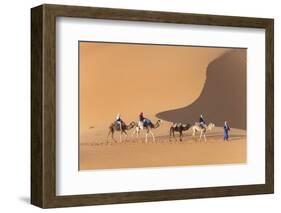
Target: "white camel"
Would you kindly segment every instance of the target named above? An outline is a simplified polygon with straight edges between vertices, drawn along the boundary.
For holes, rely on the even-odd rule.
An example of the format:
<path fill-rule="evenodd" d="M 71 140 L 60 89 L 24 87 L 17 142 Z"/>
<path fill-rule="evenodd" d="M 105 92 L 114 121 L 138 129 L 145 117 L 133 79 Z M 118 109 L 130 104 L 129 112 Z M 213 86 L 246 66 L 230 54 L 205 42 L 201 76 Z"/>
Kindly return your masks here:
<path fill-rule="evenodd" d="M 206 141 L 206 133 L 207 131 L 211 131 L 215 126 L 215 124 L 211 123 L 207 124 L 209 125 L 204 124 L 206 125 L 201 125 L 198 123 L 194 123 L 196 124 L 191 127 L 191 128 L 193 132 L 192 136 L 195 137 L 196 132 L 200 132 L 199 142 L 200 141 L 201 141 L 202 134 L 204 137 L 205 143 Z"/>
<path fill-rule="evenodd" d="M 133 134 L 134 136 L 135 134 L 138 139 L 139 137 L 140 131 L 142 130 L 146 130 L 145 142 L 147 143 L 148 141 L 148 135 L 151 135 L 153 140 L 153 142 L 155 142 L 155 138 L 153 132 L 150 130 L 153 129 L 157 128 L 161 125 L 162 121 L 163 120 L 157 120 L 157 121 L 154 125 L 152 122 L 147 125 L 144 126 L 142 121 L 139 121 L 137 126 L 136 126 L 134 131 Z"/>

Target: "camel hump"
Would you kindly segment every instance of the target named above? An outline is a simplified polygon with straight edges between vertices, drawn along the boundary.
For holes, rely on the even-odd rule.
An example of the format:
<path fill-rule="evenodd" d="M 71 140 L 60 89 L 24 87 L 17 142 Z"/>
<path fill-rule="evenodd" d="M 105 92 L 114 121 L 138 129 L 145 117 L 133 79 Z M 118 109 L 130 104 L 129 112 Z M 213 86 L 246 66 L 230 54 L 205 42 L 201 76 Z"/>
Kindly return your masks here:
<path fill-rule="evenodd" d="M 180 123 L 174 123 L 173 122 L 172 127 L 176 128 L 177 127 L 181 127 L 182 125 L 182 123 L 178 122 Z"/>

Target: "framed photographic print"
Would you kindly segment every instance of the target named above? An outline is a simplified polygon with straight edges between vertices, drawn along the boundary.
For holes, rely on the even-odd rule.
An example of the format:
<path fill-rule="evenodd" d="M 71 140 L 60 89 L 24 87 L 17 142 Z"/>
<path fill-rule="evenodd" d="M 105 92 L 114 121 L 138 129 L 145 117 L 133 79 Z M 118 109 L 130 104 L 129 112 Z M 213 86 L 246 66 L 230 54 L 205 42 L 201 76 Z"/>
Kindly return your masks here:
<path fill-rule="evenodd" d="M 57 5 L 42 5 L 31 9 L 31 130 L 31 204 L 44 208 L 169 200 L 273 193 L 274 188 L 274 19 L 176 13 Z"/>

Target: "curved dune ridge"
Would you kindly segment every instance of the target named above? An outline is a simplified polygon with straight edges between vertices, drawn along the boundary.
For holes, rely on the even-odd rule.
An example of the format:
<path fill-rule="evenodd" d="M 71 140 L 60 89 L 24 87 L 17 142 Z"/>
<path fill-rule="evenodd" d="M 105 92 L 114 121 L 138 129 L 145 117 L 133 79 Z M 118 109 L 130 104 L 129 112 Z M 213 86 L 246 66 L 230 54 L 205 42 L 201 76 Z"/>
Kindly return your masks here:
<path fill-rule="evenodd" d="M 202 112 L 206 121 L 215 123 L 218 126 L 223 126 L 224 121 L 228 121 L 231 127 L 246 130 L 246 49 L 235 49 L 224 54 L 212 61 L 207 68 L 206 81 L 200 96 L 191 104 L 182 108 L 164 111 L 156 114 L 157 117 L 166 121 L 172 122 L 193 123 L 198 121 L 199 116 Z"/>

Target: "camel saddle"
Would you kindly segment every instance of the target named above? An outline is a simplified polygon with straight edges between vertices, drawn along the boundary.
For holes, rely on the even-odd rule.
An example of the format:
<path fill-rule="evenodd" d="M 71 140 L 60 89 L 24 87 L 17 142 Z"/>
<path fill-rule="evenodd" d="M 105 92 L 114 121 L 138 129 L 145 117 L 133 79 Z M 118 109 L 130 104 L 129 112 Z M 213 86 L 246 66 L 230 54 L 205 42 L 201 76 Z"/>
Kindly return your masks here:
<path fill-rule="evenodd" d="M 120 124 L 116 121 L 115 120 L 114 125 L 116 130 L 120 130 Z M 123 131 L 126 127 L 126 125 L 123 121 L 121 124 Z"/>

